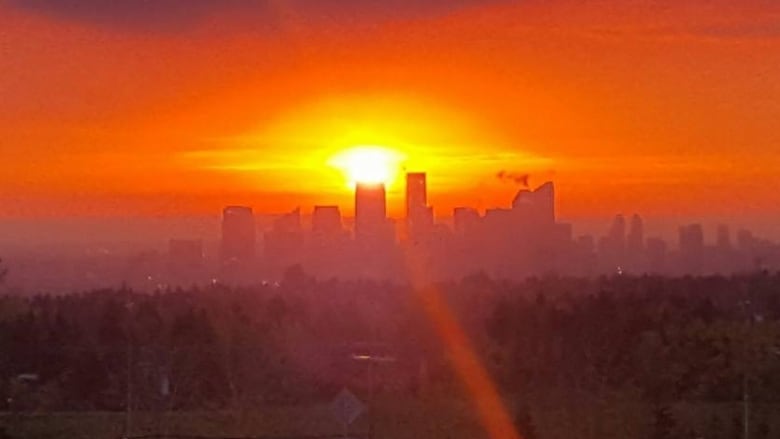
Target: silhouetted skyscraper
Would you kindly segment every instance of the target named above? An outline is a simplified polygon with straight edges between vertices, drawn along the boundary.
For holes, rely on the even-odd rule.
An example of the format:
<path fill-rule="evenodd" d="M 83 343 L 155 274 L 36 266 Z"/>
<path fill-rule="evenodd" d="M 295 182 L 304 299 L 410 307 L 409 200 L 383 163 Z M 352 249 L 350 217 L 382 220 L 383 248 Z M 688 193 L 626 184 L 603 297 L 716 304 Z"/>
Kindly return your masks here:
<path fill-rule="evenodd" d="M 246 262 L 251 260 L 255 257 L 256 235 L 256 229 L 254 215 L 251 207 L 241 206 L 229 206 L 223 209 L 221 249 L 220 255 L 223 262 Z"/>
<path fill-rule="evenodd" d="M 350 264 L 345 264 L 345 257 L 348 240 L 342 225 L 341 213 L 337 206 L 315 206 L 312 217 L 312 233 L 307 245 L 309 250 L 306 269 L 316 275 L 329 277 L 340 274 Z"/>
<path fill-rule="evenodd" d="M 735 264 L 736 260 L 729 227 L 722 224 L 717 226 L 716 237 L 716 245 L 713 253 L 711 257 L 715 271 L 723 274 L 733 272 L 737 270 Z"/>
<path fill-rule="evenodd" d="M 750 253 L 754 248 L 756 239 L 751 231 L 743 229 L 739 229 L 737 233 L 737 246 L 740 251 Z"/>
<path fill-rule="evenodd" d="M 433 214 L 432 210 L 427 204 L 427 186 L 425 173 L 407 173 L 406 178 L 406 214 L 407 230 L 410 237 L 414 237 L 418 236 L 431 228 L 433 224 Z"/>
<path fill-rule="evenodd" d="M 606 236 L 602 237 L 599 241 L 599 257 L 602 265 L 602 269 L 609 273 L 620 272 L 622 273 L 625 268 L 626 260 L 625 256 L 626 250 L 626 224 L 624 216 L 618 213 L 615 217 Z"/>
<path fill-rule="evenodd" d="M 614 246 L 622 252 L 625 248 L 626 224 L 625 218 L 621 213 L 615 216 L 608 235 Z"/>
<path fill-rule="evenodd" d="M 679 230 L 679 246 L 681 261 L 681 266 L 686 272 L 694 274 L 700 273 L 703 267 L 704 245 L 704 236 L 701 224 L 692 224 L 685 226 L 681 226 Z"/>
<path fill-rule="evenodd" d="M 704 243 L 703 229 L 701 224 L 691 224 L 686 226 L 681 226 L 679 230 L 679 245 L 680 251 L 690 253 L 703 251 Z"/>
<path fill-rule="evenodd" d="M 626 252 L 624 260 L 626 271 L 633 273 L 638 273 L 646 271 L 647 267 L 646 260 L 644 230 L 643 219 L 637 214 L 633 214 L 630 220 L 628 233 L 626 239 Z"/>
<path fill-rule="evenodd" d="M 301 233 L 302 229 L 301 224 L 301 212 L 299 207 L 293 210 L 280 216 L 273 221 L 272 231 L 279 233 Z"/>
<path fill-rule="evenodd" d="M 406 173 L 406 213 L 408 219 L 414 216 L 415 210 L 427 207 L 427 193 L 426 174 L 421 172 L 414 173 Z"/>
<path fill-rule="evenodd" d="M 284 270 L 291 266 L 302 262 L 303 244 L 303 236 L 301 224 L 301 219 L 300 208 L 297 208 L 292 211 L 282 215 L 275 219 L 271 230 L 265 233 L 264 238 L 264 249 L 266 262 L 271 274 L 277 276 Z"/>
<path fill-rule="evenodd" d="M 338 206 L 315 206 L 312 217 L 312 233 L 319 235 L 328 235 L 341 233 L 342 229 L 342 225 L 341 214 Z"/>
<path fill-rule="evenodd" d="M 723 251 L 732 250 L 732 245 L 729 227 L 726 225 L 719 225 L 717 228 L 717 233 L 716 244 L 718 249 Z"/>
<path fill-rule="evenodd" d="M 541 211 L 543 220 L 550 223 L 555 222 L 555 191 L 553 182 L 548 181 L 533 191 L 536 197 L 537 203 Z"/>
<path fill-rule="evenodd" d="M 386 193 L 384 184 L 368 183 L 357 183 L 355 197 L 355 257 L 352 274 L 358 277 L 388 278 L 398 270 L 394 223 L 386 215 Z"/>
<path fill-rule="evenodd" d="M 551 224 L 555 222 L 555 213 L 554 186 L 552 182 L 547 182 L 532 191 L 525 189 L 518 191 L 512 203 L 512 208 L 520 215 L 526 218 L 537 220 L 542 223 Z"/>
<path fill-rule="evenodd" d="M 362 183 L 360 182 L 356 184 L 355 197 L 355 237 L 359 240 L 383 234 L 387 226 L 386 205 L 386 193 L 384 184 L 378 183 Z"/>
<path fill-rule="evenodd" d="M 644 231 L 643 222 L 641 218 L 638 214 L 634 214 L 631 218 L 627 238 L 627 248 L 629 253 L 633 256 L 635 256 L 644 250 Z"/>
<path fill-rule="evenodd" d="M 476 229 L 480 221 L 480 215 L 476 209 L 468 207 L 457 207 L 453 209 L 453 222 L 455 232 L 459 234 L 464 234 Z"/>

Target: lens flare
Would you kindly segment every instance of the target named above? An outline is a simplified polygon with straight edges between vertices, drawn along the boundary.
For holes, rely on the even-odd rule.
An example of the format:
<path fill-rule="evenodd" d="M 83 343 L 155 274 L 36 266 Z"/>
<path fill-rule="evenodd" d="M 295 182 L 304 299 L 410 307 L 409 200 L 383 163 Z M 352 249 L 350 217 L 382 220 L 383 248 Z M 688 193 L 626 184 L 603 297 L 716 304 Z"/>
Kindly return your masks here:
<path fill-rule="evenodd" d="M 490 439 L 523 439 L 514 426 L 512 417 L 497 388 L 474 348 L 470 339 L 461 326 L 446 300 L 441 290 L 434 284 L 430 283 L 423 269 L 424 265 L 412 252 L 407 254 L 405 263 L 417 296 L 427 317 L 431 320 L 439 338 L 443 343 L 456 373 L 468 394 L 482 425 Z"/>

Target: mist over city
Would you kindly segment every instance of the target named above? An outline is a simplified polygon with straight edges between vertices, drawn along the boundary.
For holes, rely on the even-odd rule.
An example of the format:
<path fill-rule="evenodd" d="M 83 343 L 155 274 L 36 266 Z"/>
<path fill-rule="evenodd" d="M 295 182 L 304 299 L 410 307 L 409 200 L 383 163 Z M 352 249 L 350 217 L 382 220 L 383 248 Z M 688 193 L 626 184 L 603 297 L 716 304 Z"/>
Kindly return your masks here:
<path fill-rule="evenodd" d="M 743 228 L 735 230 L 727 224 L 717 224 L 707 237 L 702 223 L 680 224 L 675 236 L 645 235 L 645 220 L 638 214 L 619 214 L 604 220 L 603 233 L 574 234 L 576 224 L 559 220 L 556 215 L 555 185 L 551 180 L 531 189 L 525 176 L 515 196 L 502 207 L 489 208 L 482 212 L 473 207 L 456 206 L 448 217 L 435 218 L 435 207 L 428 204 L 427 174 L 423 172 L 405 173 L 404 218 L 389 218 L 385 182 L 361 181 L 354 185 L 354 218 L 345 218 L 339 205 L 314 205 L 307 211 L 300 207 L 282 214 L 263 213 L 252 206 L 226 205 L 218 218 L 121 219 L 103 219 L 104 235 L 99 237 L 89 231 L 101 228 L 101 219 L 76 220 L 61 229 L 65 236 L 49 235 L 8 245 L 5 257 L 11 270 L 3 288 L 16 294 L 59 293 L 124 286 L 147 292 L 210 284 L 242 285 L 279 284 L 287 270 L 297 268 L 318 280 L 369 280 L 402 284 L 458 280 L 468 275 L 481 274 L 497 280 L 519 281 L 529 277 L 562 276 L 591 278 L 606 275 L 729 275 L 778 270 L 780 246 Z M 416 279 L 409 269 L 410 260 L 424 278 Z M 56 230 L 59 221 L 52 221 L 50 226 Z"/>

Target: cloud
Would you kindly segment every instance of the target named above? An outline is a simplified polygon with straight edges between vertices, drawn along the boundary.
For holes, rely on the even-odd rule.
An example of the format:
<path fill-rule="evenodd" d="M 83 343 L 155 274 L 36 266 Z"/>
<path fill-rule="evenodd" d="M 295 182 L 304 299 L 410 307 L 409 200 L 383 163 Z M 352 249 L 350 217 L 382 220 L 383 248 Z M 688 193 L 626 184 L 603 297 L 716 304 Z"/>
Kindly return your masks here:
<path fill-rule="evenodd" d="M 508 182 L 516 184 L 525 187 L 529 187 L 529 182 L 530 174 L 526 173 L 520 173 L 502 170 L 496 174 L 496 178 L 503 182 Z"/>
<path fill-rule="evenodd" d="M 744 0 L 736 2 L 724 0 L 700 0 L 696 2 L 682 2 L 670 3 L 662 8 L 633 7 L 628 6 L 613 15 L 610 20 L 603 20 L 599 17 L 588 17 L 582 24 L 584 29 L 595 37 L 622 39 L 633 37 L 668 40 L 683 39 L 722 40 L 726 41 L 741 40 L 772 40 L 780 37 L 780 2 L 773 0 Z"/>
<path fill-rule="evenodd" d="M 4 0 L 6 4 L 19 10 L 63 20 L 120 31 L 174 33 L 190 30 L 209 20 L 217 19 L 221 30 L 273 29 L 282 21 L 297 21 L 307 25 L 321 23 L 349 26 L 372 25 L 394 20 L 429 18 L 448 14 L 467 7 L 505 4 L 512 13 L 522 12 L 511 20 L 533 25 L 536 17 L 538 26 L 568 32 L 583 31 L 588 35 L 604 38 L 624 38 L 628 36 L 659 38 L 682 37 L 716 39 L 774 39 L 780 37 L 780 9 L 774 1 L 750 0 L 735 3 L 723 0 L 709 0 L 703 9 L 692 8 L 688 5 L 671 3 L 662 8 L 652 8 L 641 3 L 623 2 L 608 0 L 585 3 L 569 0 L 512 2 L 508 0 L 225 0 Z"/>
<path fill-rule="evenodd" d="M 780 17 L 776 17 L 774 21 L 768 21 L 749 23 L 741 23 L 721 24 L 702 27 L 694 30 L 694 33 L 706 37 L 729 39 L 773 39 L 780 38 Z"/>
<path fill-rule="evenodd" d="M 124 30 L 174 32 L 186 30 L 196 26 L 208 19 L 216 17 L 231 17 L 237 26 L 264 26 L 271 25 L 282 16 L 310 22 L 327 21 L 350 25 L 396 19 L 413 18 L 444 14 L 468 5 L 499 2 L 503 0 L 427 0 L 422 2 L 415 0 L 277 0 L 127 0 L 8 0 L 8 4 L 18 9 L 84 24 Z"/>
<path fill-rule="evenodd" d="M 226 0 L 222 6 L 219 2 L 208 0 L 122 0 L 116 1 L 94 0 L 9 0 L 10 4 L 18 9 L 62 19 L 109 27 L 151 30 L 177 30 L 189 27 L 204 18 L 235 3 L 231 0 Z"/>

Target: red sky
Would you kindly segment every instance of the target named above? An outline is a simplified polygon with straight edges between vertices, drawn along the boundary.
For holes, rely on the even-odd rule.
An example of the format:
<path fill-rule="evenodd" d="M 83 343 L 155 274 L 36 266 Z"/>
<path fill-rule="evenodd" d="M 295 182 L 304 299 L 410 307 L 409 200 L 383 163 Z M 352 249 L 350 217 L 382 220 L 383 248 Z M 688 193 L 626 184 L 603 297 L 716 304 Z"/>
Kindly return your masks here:
<path fill-rule="evenodd" d="M 430 200 L 441 216 L 460 204 L 487 207 L 507 205 L 517 187 L 495 177 L 499 171 L 530 173 L 532 186 L 552 178 L 557 184 L 560 215 L 571 218 L 638 212 L 651 216 L 777 217 L 780 207 L 780 4 L 772 0 L 620 1 L 432 2 L 424 7 L 413 1 L 378 2 L 347 0 L 328 2 L 275 0 L 262 7 L 235 1 L 222 2 L 171 0 L 120 3 L 95 1 L 7 0 L 0 3 L 0 216 L 182 215 L 218 212 L 224 204 L 245 203 L 271 213 L 338 202 L 349 215 L 351 198 L 342 175 L 326 163 L 332 154 L 355 145 L 380 145 L 402 151 L 407 169 L 429 171 Z M 391 212 L 400 212 L 400 186 L 391 188 Z"/>

